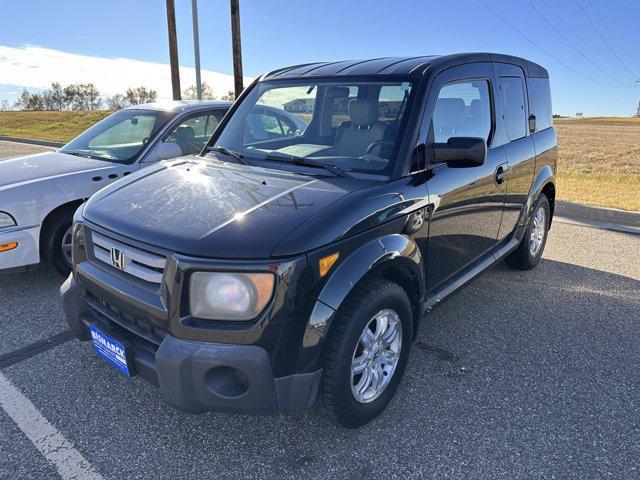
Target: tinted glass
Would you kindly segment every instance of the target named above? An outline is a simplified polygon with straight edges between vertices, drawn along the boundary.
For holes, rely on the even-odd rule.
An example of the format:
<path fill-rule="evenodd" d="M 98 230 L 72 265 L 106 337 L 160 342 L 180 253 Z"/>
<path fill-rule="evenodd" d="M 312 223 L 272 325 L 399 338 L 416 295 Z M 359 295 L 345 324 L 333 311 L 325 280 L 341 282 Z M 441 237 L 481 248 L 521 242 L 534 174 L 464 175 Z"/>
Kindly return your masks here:
<path fill-rule="evenodd" d="M 410 104 L 412 87 L 411 82 L 393 81 L 353 81 L 338 82 L 327 80 L 320 80 L 308 83 L 292 80 L 259 83 L 238 107 L 217 140 L 216 145 L 243 154 L 246 162 L 271 162 L 273 168 L 278 168 L 292 158 L 306 159 L 348 172 L 386 176 L 392 171 L 397 140 L 403 128 L 404 114 Z M 315 169 L 321 174 L 327 172 L 320 169 Z"/>
<path fill-rule="evenodd" d="M 527 130 L 527 124 L 525 116 L 525 105 L 524 86 L 521 77 L 500 77 L 499 82 L 500 94 L 502 105 L 504 127 L 508 138 L 512 141 L 524 137 Z"/>
<path fill-rule="evenodd" d="M 435 142 L 446 143 L 450 137 L 476 137 L 488 140 L 491 129 L 491 105 L 488 81 L 467 81 L 452 83 L 443 86 L 439 92 L 433 117 L 433 129 Z"/>
<path fill-rule="evenodd" d="M 536 130 L 539 131 L 551 127 L 553 123 L 551 96 L 549 81 L 547 78 L 527 78 L 528 91 L 529 95 L 529 106 L 531 114 L 536 117 Z"/>
<path fill-rule="evenodd" d="M 126 109 L 117 112 L 102 120 L 59 150 L 64 153 L 83 155 L 98 159 L 102 159 L 117 162 L 123 162 L 132 161 L 152 138 L 175 114 L 167 112 Z"/>

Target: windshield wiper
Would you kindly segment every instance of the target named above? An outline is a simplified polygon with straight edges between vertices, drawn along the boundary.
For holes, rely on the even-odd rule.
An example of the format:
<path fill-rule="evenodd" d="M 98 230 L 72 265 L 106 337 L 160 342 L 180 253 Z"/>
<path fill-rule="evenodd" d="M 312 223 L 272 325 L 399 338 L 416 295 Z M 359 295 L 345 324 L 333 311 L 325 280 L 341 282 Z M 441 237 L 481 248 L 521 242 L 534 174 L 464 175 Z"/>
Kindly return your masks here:
<path fill-rule="evenodd" d="M 349 174 L 336 165 L 317 162 L 309 158 L 293 156 L 281 156 L 266 154 L 264 160 L 295 164 L 296 165 L 313 167 L 318 168 L 322 168 L 339 177 L 350 177 Z"/>
<path fill-rule="evenodd" d="M 110 159 L 103 157 L 93 155 L 79 151 L 66 151 L 62 153 L 64 153 L 84 158 L 94 159 L 101 160 L 110 160 Z"/>
<path fill-rule="evenodd" d="M 230 156 L 239 162 L 245 165 L 249 165 L 249 163 L 244 159 L 244 155 L 238 152 L 233 151 L 221 146 L 214 146 L 207 149 L 208 152 L 215 151 L 213 152 L 218 152 L 226 156 Z"/>

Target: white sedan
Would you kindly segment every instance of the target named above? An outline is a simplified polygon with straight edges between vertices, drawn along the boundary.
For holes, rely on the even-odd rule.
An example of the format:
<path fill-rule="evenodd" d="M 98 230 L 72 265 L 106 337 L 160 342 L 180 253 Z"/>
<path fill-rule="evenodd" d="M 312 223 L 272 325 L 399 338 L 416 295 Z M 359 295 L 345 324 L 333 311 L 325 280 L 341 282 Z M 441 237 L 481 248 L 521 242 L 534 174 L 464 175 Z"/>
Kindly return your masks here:
<path fill-rule="evenodd" d="M 71 267 L 71 225 L 73 213 L 79 205 L 99 189 L 141 168 L 161 160 L 200 152 L 218 124 L 231 106 L 231 102 L 209 101 L 183 101 L 140 105 L 121 110 L 104 119 L 61 148 L 56 151 L 8 159 L 0 161 L 0 270 L 36 264 L 42 259 L 63 275 L 67 275 Z"/>

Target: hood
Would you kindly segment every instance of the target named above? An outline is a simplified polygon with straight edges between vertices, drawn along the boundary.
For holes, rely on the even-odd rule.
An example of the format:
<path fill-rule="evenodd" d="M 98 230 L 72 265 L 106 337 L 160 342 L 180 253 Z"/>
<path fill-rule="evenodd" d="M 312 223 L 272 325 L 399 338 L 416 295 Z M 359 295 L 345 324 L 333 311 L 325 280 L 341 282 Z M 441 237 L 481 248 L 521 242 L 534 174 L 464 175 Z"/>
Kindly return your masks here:
<path fill-rule="evenodd" d="M 290 232 L 326 207 L 362 184 L 360 180 L 335 177 L 311 177 L 282 171 L 204 160 L 200 157 L 187 157 L 175 162 L 159 164 L 132 175 L 100 191 L 89 200 L 83 214 L 87 220 L 114 232 L 149 244 L 188 255 L 223 258 L 268 258 L 279 241 Z"/>
<path fill-rule="evenodd" d="M 36 180 L 40 180 L 89 170 L 94 171 L 103 168 L 109 168 L 113 166 L 111 163 L 104 161 L 70 155 L 59 152 L 46 152 L 27 156 L 5 159 L 0 162 L 0 189 L 9 186 L 16 186 Z"/>

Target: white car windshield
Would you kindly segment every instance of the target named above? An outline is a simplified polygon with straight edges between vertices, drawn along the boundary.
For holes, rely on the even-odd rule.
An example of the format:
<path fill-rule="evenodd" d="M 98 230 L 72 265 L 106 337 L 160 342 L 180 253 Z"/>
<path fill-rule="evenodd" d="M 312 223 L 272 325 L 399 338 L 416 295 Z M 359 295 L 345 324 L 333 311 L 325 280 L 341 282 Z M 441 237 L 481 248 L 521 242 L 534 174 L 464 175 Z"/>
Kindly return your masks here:
<path fill-rule="evenodd" d="M 413 84 L 408 81 L 357 81 L 346 79 L 346 81 L 318 80 L 312 82 L 284 81 L 261 82 L 256 85 L 238 107 L 211 149 L 220 153 L 240 157 L 247 163 L 271 163 L 273 167 L 289 163 L 307 166 L 319 166 L 338 174 L 352 175 L 357 173 L 388 177 L 394 167 L 399 141 L 412 100 Z"/>
<path fill-rule="evenodd" d="M 175 114 L 168 112 L 151 110 L 125 109 L 117 112 L 97 123 L 60 149 L 64 153 L 117 162 L 125 163 L 133 161 L 145 146 L 153 137 Z"/>

